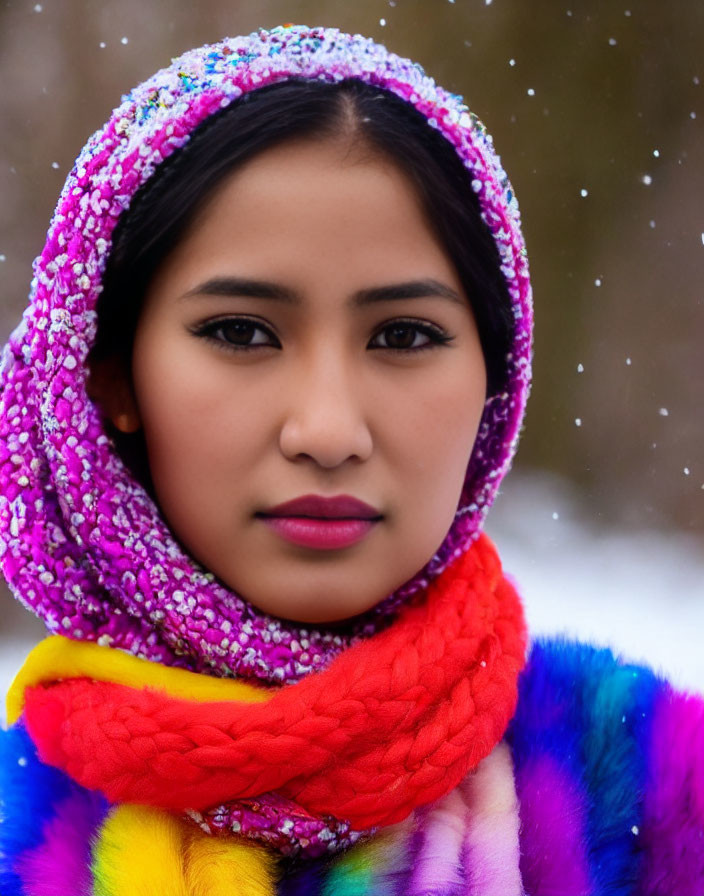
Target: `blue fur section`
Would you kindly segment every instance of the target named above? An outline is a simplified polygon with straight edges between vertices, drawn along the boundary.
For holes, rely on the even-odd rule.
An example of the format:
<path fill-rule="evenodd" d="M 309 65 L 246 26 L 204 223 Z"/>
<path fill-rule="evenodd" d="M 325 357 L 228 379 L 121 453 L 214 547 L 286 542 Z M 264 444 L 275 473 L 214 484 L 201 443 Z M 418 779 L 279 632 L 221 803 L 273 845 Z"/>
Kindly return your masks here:
<path fill-rule="evenodd" d="M 640 869 L 640 831 L 654 700 L 663 683 L 648 669 L 620 662 L 610 651 L 563 640 L 537 640 L 533 646 L 528 664 L 520 680 L 518 709 L 507 734 L 517 767 L 526 759 L 545 753 L 557 760 L 584 789 L 588 814 L 587 848 L 595 896 L 628 896 L 634 892 Z"/>
<path fill-rule="evenodd" d="M 15 860 L 24 852 L 40 843 L 45 822 L 55 815 L 54 807 L 70 793 L 73 785 L 68 777 L 61 772 L 42 763 L 37 756 L 35 748 L 24 727 L 19 723 L 6 731 L 0 729 L 0 895 L 5 896 L 24 896 L 20 878 L 13 870 Z"/>

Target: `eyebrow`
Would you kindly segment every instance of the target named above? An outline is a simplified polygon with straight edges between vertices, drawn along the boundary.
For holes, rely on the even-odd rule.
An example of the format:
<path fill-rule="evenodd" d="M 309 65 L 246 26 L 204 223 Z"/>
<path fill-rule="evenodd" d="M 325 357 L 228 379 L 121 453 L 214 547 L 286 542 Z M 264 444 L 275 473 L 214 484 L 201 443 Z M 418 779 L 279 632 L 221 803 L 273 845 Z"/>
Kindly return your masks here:
<path fill-rule="evenodd" d="M 246 297 L 277 301 L 289 304 L 302 304 L 301 296 L 295 291 L 276 283 L 245 278 L 227 276 L 212 278 L 198 285 L 181 296 L 181 299 L 209 296 Z M 357 290 L 350 298 L 349 304 L 354 307 L 365 306 L 379 302 L 432 297 L 444 298 L 464 306 L 468 303 L 458 292 L 433 278 L 429 278 Z"/>

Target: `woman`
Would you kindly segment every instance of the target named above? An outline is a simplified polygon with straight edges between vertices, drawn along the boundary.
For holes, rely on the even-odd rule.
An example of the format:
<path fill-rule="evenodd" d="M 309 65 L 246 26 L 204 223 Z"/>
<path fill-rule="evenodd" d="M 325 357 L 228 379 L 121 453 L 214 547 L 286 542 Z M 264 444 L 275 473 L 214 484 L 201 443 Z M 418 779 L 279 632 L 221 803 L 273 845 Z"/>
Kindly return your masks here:
<path fill-rule="evenodd" d="M 68 179 L 37 267 L 30 307 L 3 356 L 2 568 L 13 590 L 55 633 L 29 656 L 8 698 L 12 727 L 1 742 L 0 884 L 3 893 L 697 893 L 704 883 L 702 702 L 676 693 L 647 670 L 619 663 L 606 651 L 555 642 L 534 644 L 525 669 L 526 636 L 520 602 L 480 526 L 515 450 L 530 380 L 531 305 L 528 272 L 515 198 L 483 125 L 417 67 L 363 38 L 325 29 L 286 26 L 189 52 L 125 98 L 103 131 L 92 137 Z"/>

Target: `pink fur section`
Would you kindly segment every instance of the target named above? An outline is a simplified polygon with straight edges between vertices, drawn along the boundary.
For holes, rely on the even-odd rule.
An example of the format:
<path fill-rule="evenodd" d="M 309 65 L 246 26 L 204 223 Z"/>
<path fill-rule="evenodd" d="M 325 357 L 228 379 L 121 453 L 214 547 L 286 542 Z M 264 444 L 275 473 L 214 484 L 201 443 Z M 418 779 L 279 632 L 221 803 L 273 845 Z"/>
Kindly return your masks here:
<path fill-rule="evenodd" d="M 467 806 L 460 792 L 455 789 L 431 808 L 423 820 L 423 839 L 414 860 L 414 868 L 411 881 L 408 887 L 409 896 L 439 894 L 454 896 L 466 892 L 463 888 L 464 876 L 462 865 L 462 847 L 464 830 L 467 822 Z"/>
<path fill-rule="evenodd" d="M 16 871 L 22 880 L 25 896 L 91 896 L 93 889 L 90 869 L 91 853 L 91 838 L 103 814 L 102 798 L 85 791 L 75 793 L 61 803 L 56 814 L 44 827 L 42 843 L 21 856 L 16 865 Z"/>
<path fill-rule="evenodd" d="M 520 810 L 521 820 L 521 868 L 526 892 L 534 896 L 590 896 L 594 892 L 591 885 L 586 847 L 587 806 L 583 792 L 567 771 L 548 755 L 539 755 L 525 761 L 518 777 L 518 789 L 521 796 Z"/>
<path fill-rule="evenodd" d="M 704 699 L 676 692 L 669 686 L 663 689 L 654 711 L 652 743 L 641 836 L 644 847 L 644 867 L 639 896 L 701 896 L 704 892 Z"/>
<path fill-rule="evenodd" d="M 518 804 L 514 782 L 513 766 L 509 748 L 502 742 L 479 766 L 475 774 L 468 776 L 461 786 L 469 811 L 465 836 L 466 864 L 469 874 L 465 892 L 468 896 L 523 896 L 524 891 L 519 866 L 519 825 Z"/>

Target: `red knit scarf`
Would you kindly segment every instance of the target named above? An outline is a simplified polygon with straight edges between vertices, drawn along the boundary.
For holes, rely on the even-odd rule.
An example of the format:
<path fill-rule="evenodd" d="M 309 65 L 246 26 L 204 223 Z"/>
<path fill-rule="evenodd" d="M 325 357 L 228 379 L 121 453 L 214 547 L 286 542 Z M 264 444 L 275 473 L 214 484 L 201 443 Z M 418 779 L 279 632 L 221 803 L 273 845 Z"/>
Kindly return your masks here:
<path fill-rule="evenodd" d="M 359 830 L 392 824 L 453 789 L 499 742 L 516 707 L 518 674 L 524 662 L 526 639 L 522 608 L 512 585 L 503 577 L 497 551 L 483 535 L 430 586 L 424 596 L 404 609 L 391 627 L 342 653 L 327 669 L 276 692 L 266 703 L 198 702 L 171 697 L 160 692 L 82 678 L 43 684 L 26 691 L 25 722 L 43 761 L 60 768 L 85 787 L 102 791 L 112 802 L 129 801 L 175 810 L 204 809 L 224 802 L 276 792 L 316 815 L 334 815 Z"/>

